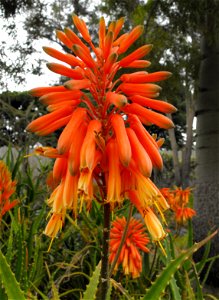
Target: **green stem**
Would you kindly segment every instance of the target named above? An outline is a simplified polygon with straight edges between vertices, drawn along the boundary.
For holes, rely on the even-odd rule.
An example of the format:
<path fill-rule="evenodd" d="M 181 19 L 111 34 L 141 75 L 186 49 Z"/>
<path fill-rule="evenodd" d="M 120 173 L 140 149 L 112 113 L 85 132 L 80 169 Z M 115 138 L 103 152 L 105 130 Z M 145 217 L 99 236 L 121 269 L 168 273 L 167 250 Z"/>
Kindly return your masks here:
<path fill-rule="evenodd" d="M 108 203 L 104 205 L 104 219 L 103 238 L 103 242 L 102 257 L 101 272 L 100 291 L 99 297 L 100 296 L 99 300 L 105 300 L 107 295 L 107 293 L 109 286 L 109 247 L 110 227 L 110 219 L 111 215 L 110 208 L 110 204 Z"/>
<path fill-rule="evenodd" d="M 123 233 L 120 244 L 117 251 L 114 259 L 111 266 L 109 274 L 109 278 L 111 277 L 117 262 L 121 251 L 125 241 L 128 229 L 129 224 L 131 219 L 133 207 L 131 203 L 129 210 L 129 213 L 125 227 Z"/>

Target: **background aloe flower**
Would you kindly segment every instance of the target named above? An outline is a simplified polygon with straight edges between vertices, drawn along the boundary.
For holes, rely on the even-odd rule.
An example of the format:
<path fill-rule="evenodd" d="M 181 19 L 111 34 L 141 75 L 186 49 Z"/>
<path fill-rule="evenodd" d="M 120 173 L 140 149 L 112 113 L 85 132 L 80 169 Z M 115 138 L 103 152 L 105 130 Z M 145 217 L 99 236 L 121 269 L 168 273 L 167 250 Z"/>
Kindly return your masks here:
<path fill-rule="evenodd" d="M 161 212 L 163 208 L 157 200 L 159 192 L 148 179 L 154 167 L 162 169 L 162 159 L 159 152 L 160 141 L 155 140 L 143 125 L 149 126 L 153 124 L 165 129 L 173 127 L 173 122 L 162 113 L 176 112 L 175 106 L 161 100 L 154 100 L 159 94 L 161 89 L 155 82 L 168 78 L 171 74 L 165 71 L 149 73 L 144 70 L 126 74 L 126 70 L 144 68 L 151 64 L 143 58 L 152 50 L 152 45 L 144 45 L 127 55 L 125 53 L 134 42 L 139 38 L 143 31 L 143 26 L 137 26 L 128 33 L 119 35 L 124 22 L 124 17 L 106 27 L 104 18 L 100 18 L 99 31 L 99 44 L 95 46 L 84 21 L 74 14 L 73 21 L 75 26 L 79 32 L 81 39 L 69 27 L 63 31 L 57 31 L 57 37 L 65 46 L 71 50 L 73 54 L 66 54 L 49 47 L 44 47 L 44 51 L 49 55 L 67 64 L 51 63 L 47 65 L 50 70 L 69 78 L 63 85 L 51 87 L 41 87 L 31 90 L 32 95 L 40 97 L 40 101 L 46 105 L 49 113 L 33 121 L 28 125 L 27 129 L 40 135 L 47 135 L 62 127 L 62 132 L 59 137 L 56 150 L 44 151 L 42 155 L 55 158 L 53 177 L 60 182 L 48 200 L 53 216 L 62 213 L 67 209 L 71 209 L 75 217 L 84 203 L 88 211 L 92 204 L 92 200 L 96 199 L 103 204 L 110 203 L 112 209 L 128 195 L 128 191 L 136 191 L 143 208 L 155 207 Z M 123 75 L 116 79 L 116 74 L 123 68 Z"/>
<path fill-rule="evenodd" d="M 178 224 L 183 224 L 194 216 L 196 215 L 196 211 L 188 206 L 189 204 L 189 200 L 191 192 L 191 188 L 187 188 L 183 190 L 181 187 L 175 187 L 174 189 L 166 188 L 164 188 L 160 189 L 160 190 L 163 195 L 167 200 L 169 204 L 171 209 L 174 211 L 176 220 Z"/>
<path fill-rule="evenodd" d="M 0 221 L 4 214 L 15 206 L 18 202 L 18 200 L 16 200 L 10 201 L 10 197 L 15 193 L 16 187 L 16 181 L 12 181 L 11 176 L 11 174 L 6 165 L 1 159 L 0 162 Z"/>
<path fill-rule="evenodd" d="M 124 275 L 131 275 L 133 279 L 139 277 L 142 270 L 142 259 L 141 255 L 139 251 L 149 252 L 149 249 L 145 246 L 149 243 L 149 239 L 145 232 L 143 225 L 140 220 L 137 220 L 132 217 L 129 223 L 126 238 L 121 250 L 119 257 L 114 270 L 116 271 L 121 263 L 123 269 Z M 115 258 L 118 248 L 120 244 L 126 224 L 126 219 L 124 216 L 121 218 L 117 218 L 113 221 L 112 226 L 110 233 L 110 252 L 109 261 L 112 263 Z"/>

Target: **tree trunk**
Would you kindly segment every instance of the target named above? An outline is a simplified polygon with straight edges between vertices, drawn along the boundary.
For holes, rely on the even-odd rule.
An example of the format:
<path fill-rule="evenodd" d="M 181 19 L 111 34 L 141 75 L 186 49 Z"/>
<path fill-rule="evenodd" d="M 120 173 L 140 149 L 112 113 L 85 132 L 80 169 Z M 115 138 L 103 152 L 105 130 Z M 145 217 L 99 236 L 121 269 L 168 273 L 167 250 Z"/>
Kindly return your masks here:
<path fill-rule="evenodd" d="M 194 228 L 196 240 L 200 240 L 207 235 L 209 231 L 219 227 L 219 40 L 218 36 L 213 39 L 213 27 L 207 27 L 209 34 L 204 33 L 201 46 L 202 58 L 200 69 L 200 78 L 199 85 L 200 91 L 196 109 L 197 121 L 197 143 L 196 147 L 197 163 L 196 174 L 197 182 L 195 190 L 195 208 L 197 212 L 197 216 L 194 220 Z M 219 254 L 219 245 L 218 238 L 215 238 L 212 242 L 212 255 Z M 216 272 L 214 277 L 218 280 L 219 278 L 219 261 L 214 268 Z M 217 14 L 212 15 L 208 15 L 209 21 L 213 23 Z M 211 39 L 207 38 L 211 35 Z"/>
<path fill-rule="evenodd" d="M 170 128 L 172 129 L 168 129 L 168 132 L 171 146 L 173 159 L 174 177 L 175 184 L 178 186 L 181 185 L 181 180 L 180 167 L 178 153 L 178 147 L 175 134 L 174 128 Z M 172 121 L 172 116 L 169 114 L 167 114 L 168 118 L 170 118 Z"/>
<path fill-rule="evenodd" d="M 190 181 L 191 161 L 192 150 L 193 142 L 193 122 L 195 113 L 194 102 L 195 93 L 189 92 L 190 93 L 186 93 L 186 141 L 182 154 L 182 178 L 181 180 L 183 189 L 189 186 L 190 186 L 191 182 Z"/>

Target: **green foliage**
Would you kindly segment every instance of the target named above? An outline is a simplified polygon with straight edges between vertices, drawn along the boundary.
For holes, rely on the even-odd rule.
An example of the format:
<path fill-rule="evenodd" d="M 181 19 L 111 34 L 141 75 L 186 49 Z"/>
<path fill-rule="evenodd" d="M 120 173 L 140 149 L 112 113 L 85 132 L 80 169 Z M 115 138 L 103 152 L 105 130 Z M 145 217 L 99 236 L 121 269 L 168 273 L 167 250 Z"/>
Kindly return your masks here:
<path fill-rule="evenodd" d="M 0 279 L 3 286 L 9 299 L 14 299 L 25 300 L 24 294 L 23 293 L 14 275 L 9 266 L 5 257 L 0 250 Z"/>
<path fill-rule="evenodd" d="M 87 300 L 96 299 L 97 288 L 99 283 L 100 272 L 101 268 L 101 260 L 98 265 L 96 267 L 95 271 L 94 271 L 89 283 L 86 288 L 86 290 L 83 295 L 83 300 Z"/>

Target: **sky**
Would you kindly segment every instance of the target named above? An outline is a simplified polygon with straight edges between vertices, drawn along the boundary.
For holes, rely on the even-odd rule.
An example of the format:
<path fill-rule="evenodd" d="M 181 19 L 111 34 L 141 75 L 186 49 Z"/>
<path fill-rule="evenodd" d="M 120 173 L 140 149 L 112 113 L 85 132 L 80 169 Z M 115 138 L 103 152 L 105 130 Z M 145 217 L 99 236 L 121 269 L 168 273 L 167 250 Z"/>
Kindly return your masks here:
<path fill-rule="evenodd" d="M 44 59 L 47 61 L 42 65 L 42 69 L 43 75 L 38 76 L 34 75 L 30 72 L 26 74 L 26 82 L 23 84 L 15 84 L 13 80 L 7 80 L 8 84 L 8 90 L 15 91 L 20 91 L 29 90 L 35 87 L 52 85 L 58 82 L 60 77 L 59 75 L 52 72 L 46 67 L 46 63 L 47 62 L 59 62 L 55 59 L 45 54 L 42 48 L 44 46 L 49 46 L 59 50 L 63 50 L 57 44 L 47 40 L 48 39 L 41 39 L 33 42 L 33 44 L 38 53 L 32 54 L 30 60 L 30 64 L 39 58 Z M 26 36 L 26 32 L 23 28 L 23 22 L 22 24 L 23 16 L 21 15 L 16 15 L 15 18 L 16 26 L 18 34 L 17 37 L 21 42 L 25 40 Z M 4 40 L 8 45 L 12 45 L 13 41 L 12 39 L 3 28 L 4 23 L 5 21 L 0 16 L 0 46 Z M 94 9 L 94 5 L 98 5 L 97 4 L 102 1 L 98 0 L 94 0 L 88 9 L 88 10 L 92 11 Z M 10 52 L 9 54 L 12 59 L 16 60 L 16 55 Z M 49 4 L 53 2 L 53 0 L 45 0 L 45 2 Z M 48 14 L 49 12 L 49 5 L 48 7 Z"/>

